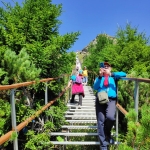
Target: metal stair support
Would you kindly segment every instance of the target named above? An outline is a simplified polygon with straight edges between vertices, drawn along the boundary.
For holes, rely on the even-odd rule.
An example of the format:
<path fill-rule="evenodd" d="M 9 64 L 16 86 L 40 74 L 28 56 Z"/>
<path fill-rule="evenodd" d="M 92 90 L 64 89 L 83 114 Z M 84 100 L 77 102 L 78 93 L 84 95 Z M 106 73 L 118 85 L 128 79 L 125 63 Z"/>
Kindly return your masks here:
<path fill-rule="evenodd" d="M 77 126 L 69 125 L 65 125 L 61 127 L 63 128 L 61 129 L 97 129 L 97 126 Z"/>
<path fill-rule="evenodd" d="M 82 115 L 65 115 L 66 118 L 77 119 L 75 120 L 82 119 L 96 119 L 96 116 L 94 115 L 89 115 L 91 116 L 87 115 L 83 114 L 84 115 L 80 114 Z"/>
<path fill-rule="evenodd" d="M 76 115 L 81 114 L 81 112 L 70 112 L 68 111 L 64 114 L 68 115 L 66 114 L 72 114 Z M 82 114 L 87 115 L 95 115 L 95 112 L 91 113 L 92 112 L 84 112 L 82 111 Z"/>
<path fill-rule="evenodd" d="M 91 141 L 86 142 L 76 141 L 73 142 L 71 141 L 72 142 L 68 141 L 61 142 L 55 141 L 51 141 L 51 143 L 53 143 L 55 145 L 100 145 L 100 143 L 99 142 Z"/>
<path fill-rule="evenodd" d="M 72 133 L 58 132 L 51 132 L 50 134 L 51 136 L 55 136 L 59 135 L 62 136 L 60 135 L 67 136 L 96 136 L 99 134 L 97 133 L 85 133 L 81 132 L 77 133 Z"/>

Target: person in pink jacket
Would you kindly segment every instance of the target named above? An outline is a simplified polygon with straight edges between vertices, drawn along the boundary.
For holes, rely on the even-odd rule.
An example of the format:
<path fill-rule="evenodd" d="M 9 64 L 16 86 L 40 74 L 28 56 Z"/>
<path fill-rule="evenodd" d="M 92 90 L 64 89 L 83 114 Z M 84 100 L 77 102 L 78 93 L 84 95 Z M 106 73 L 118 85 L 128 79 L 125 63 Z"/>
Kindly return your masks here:
<path fill-rule="evenodd" d="M 82 107 L 82 97 L 84 97 L 84 89 L 82 83 L 82 79 L 83 77 L 80 71 L 78 75 L 76 75 L 76 72 L 73 72 L 73 75 L 72 75 L 68 84 L 68 88 L 69 87 L 71 86 L 72 90 L 72 97 L 70 103 L 74 103 L 74 101 L 75 95 L 79 95 L 79 109 L 81 105 Z"/>

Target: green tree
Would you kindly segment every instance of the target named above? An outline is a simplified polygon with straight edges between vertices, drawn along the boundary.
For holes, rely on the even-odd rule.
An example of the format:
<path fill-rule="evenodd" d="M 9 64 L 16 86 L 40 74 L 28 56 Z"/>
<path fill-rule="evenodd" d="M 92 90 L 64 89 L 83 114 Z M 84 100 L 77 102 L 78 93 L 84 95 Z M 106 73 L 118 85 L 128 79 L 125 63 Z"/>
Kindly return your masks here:
<path fill-rule="evenodd" d="M 10 129 L 10 125 L 6 126 L 5 127 L 6 122 L 9 122 L 10 120 L 10 104 L 7 102 L 1 99 L 0 100 L 0 136 L 1 136 L 6 133 L 7 130 Z"/>
<path fill-rule="evenodd" d="M 3 84 L 9 84 L 8 79 L 10 82 L 10 79 L 12 83 L 16 83 L 28 81 L 31 81 L 39 77 L 39 75 L 41 71 L 41 69 L 37 69 L 35 66 L 31 61 L 28 54 L 26 53 L 25 49 L 22 49 L 17 56 L 15 53 L 15 52 L 9 49 L 7 50 L 6 50 L 4 54 L 4 58 L 1 61 L 1 71 L 6 73 L 4 74 L 6 75 L 2 74 L 5 76 L 0 76 L 4 78 L 2 81 Z"/>
<path fill-rule="evenodd" d="M 135 148 L 138 150 L 147 150 L 149 149 L 150 141 L 150 137 L 148 133 L 150 132 L 149 130 L 150 128 L 150 119 L 149 115 L 147 115 L 150 111 L 149 103 L 145 103 L 141 108 L 141 118 L 139 122 L 136 122 L 136 114 L 134 110 L 130 110 L 127 116 L 128 122 L 128 131 L 125 137 L 124 136 L 125 140 L 124 143 L 120 144 L 118 149 L 120 150 L 125 149 L 123 150 L 130 149 L 128 150 Z"/>
<path fill-rule="evenodd" d="M 150 74 L 149 68 L 149 64 L 150 62 L 148 56 L 150 52 L 150 47 L 148 44 L 148 39 L 144 33 L 139 33 L 137 28 L 133 28 L 130 24 L 127 24 L 125 28 L 126 29 L 120 28 L 119 28 L 114 38 L 116 42 L 110 43 L 108 43 L 104 45 L 104 42 L 100 42 L 101 46 L 97 46 L 98 43 L 95 45 L 90 46 L 88 50 L 89 53 L 84 62 L 90 70 L 97 71 L 98 73 L 99 63 L 99 62 L 103 61 L 107 61 L 111 63 L 113 68 L 113 71 L 124 71 L 126 72 L 128 77 L 138 77 L 149 78 L 149 72 Z M 134 82 L 126 81 L 119 81 L 118 88 L 118 102 L 129 112 L 130 108 L 134 108 Z M 139 108 L 143 107 L 146 111 L 146 108 L 142 106 L 148 101 L 150 96 L 149 93 L 149 84 L 144 83 L 140 83 L 140 89 L 139 94 L 140 92 L 139 101 Z M 123 115 L 119 115 L 119 119 L 120 129 L 119 133 L 125 136 L 128 136 L 126 135 L 127 129 L 127 122 Z M 124 149 L 130 149 L 132 148 L 131 143 L 130 142 L 129 146 L 125 147 L 126 143 L 126 141 L 124 141 Z M 141 109 L 139 109 L 139 120 L 140 122 L 143 116 L 140 114 L 142 114 Z M 134 124 L 134 128 L 136 128 L 136 124 L 132 123 L 131 125 L 128 121 L 129 129 L 132 124 Z M 127 139 L 132 142 L 130 134 Z M 141 135 L 143 135 L 147 132 L 142 132 Z M 97 47 L 101 48 L 99 51 Z M 120 149 L 122 148 L 123 149 L 121 146 Z M 143 140 L 142 138 L 141 141 Z"/>
<path fill-rule="evenodd" d="M 22 5 L 15 3 L 13 8 L 10 4 L 5 4 L 5 8 L 0 8 L 0 80 L 2 84 L 11 84 L 19 82 L 29 81 L 34 80 L 37 78 L 57 77 L 63 75 L 61 74 L 70 73 L 73 65 L 75 61 L 75 55 L 73 52 L 69 53 L 67 51 L 74 43 L 77 40 L 80 33 L 78 32 L 73 32 L 62 35 L 59 34 L 59 27 L 62 22 L 58 18 L 62 12 L 62 5 L 52 4 L 52 0 L 35 0 L 37 1 L 29 0 L 25 0 Z M 19 89 L 15 96 L 16 102 L 17 120 L 17 124 L 21 121 L 28 117 L 32 114 L 38 109 L 42 107 L 41 105 L 44 105 L 43 95 L 44 95 L 45 84 L 42 83 L 37 85 L 34 89 L 38 89 L 38 91 L 33 89 L 33 87 L 23 89 Z M 23 142 L 18 143 L 23 150 L 27 142 L 26 148 L 29 148 L 31 143 L 33 142 L 37 143 L 38 139 L 44 142 L 39 145 L 35 144 L 36 148 L 41 149 L 44 147 L 45 142 L 50 141 L 50 137 L 44 129 L 41 134 L 37 135 L 37 131 L 33 134 L 25 136 L 24 130 L 20 132 L 19 137 Z M 58 124 L 54 125 L 56 123 L 50 122 L 44 125 L 50 127 L 55 127 L 55 131 L 59 127 L 60 127 L 64 120 L 64 116 L 60 114 L 64 114 L 65 109 L 65 105 L 62 98 L 62 103 L 56 102 L 55 104 L 56 108 L 55 111 L 60 113 L 59 114 L 54 113 L 53 120 L 57 120 L 58 116 L 59 115 L 59 120 L 62 120 L 62 122 L 58 122 Z M 55 98 L 64 86 L 64 79 L 60 79 L 49 83 L 47 83 L 49 88 L 49 101 Z M 28 107 L 25 102 L 31 97 L 34 98 L 33 107 Z M 39 120 L 42 120 L 45 124 L 44 116 L 45 118 L 45 112 L 36 118 L 34 119 L 40 124 Z M 0 127 L 6 127 L 12 123 L 8 122 L 3 118 L 2 123 Z M 25 128 L 30 129 L 32 128 L 32 123 Z M 40 127 L 35 128 L 33 130 L 40 131 Z M 31 141 L 34 136 L 35 141 Z M 0 132 L 3 134 L 6 130 Z M 47 135 L 44 140 L 45 133 Z M 8 96 L 6 99 L 9 100 Z"/>
<path fill-rule="evenodd" d="M 16 54 L 19 54 L 20 50 L 25 47 L 27 52 L 29 55 L 31 60 L 37 68 L 42 68 L 41 72 L 40 77 L 58 76 L 57 70 L 63 69 L 67 73 L 71 71 L 67 66 L 68 66 L 67 62 L 63 61 L 62 63 L 61 55 L 68 55 L 67 51 L 73 44 L 78 38 L 79 32 L 69 33 L 63 35 L 59 35 L 59 26 L 61 25 L 61 21 L 57 19 L 62 14 L 62 5 L 58 5 L 52 4 L 52 0 L 45 0 L 41 1 L 41 0 L 34 1 L 30 0 L 25 0 L 21 7 L 17 2 L 14 7 L 7 5 L 5 9 L 1 8 L 0 11 L 0 21 L 1 27 L 0 31 L 1 37 L 1 46 L 4 47 L 8 46 L 11 50 L 16 52 Z M 63 68 L 59 64 L 64 64 Z"/>
<path fill-rule="evenodd" d="M 148 37 L 147 39 L 145 33 L 140 33 L 138 32 L 138 28 L 134 28 L 129 24 L 127 24 L 125 28 L 126 29 L 123 29 L 119 28 L 117 32 L 116 38 L 117 40 L 117 44 L 115 49 L 118 55 L 117 54 L 115 59 L 116 59 L 118 63 L 115 65 L 119 70 L 123 70 L 127 72 L 129 72 L 133 69 L 134 71 L 138 71 L 137 76 L 140 75 L 148 70 L 149 70 L 149 66 L 147 65 L 149 61 L 147 58 L 147 56 L 150 52 L 150 50 L 147 44 L 148 44 Z"/>
<path fill-rule="evenodd" d="M 105 61 L 106 61 L 110 59 L 110 53 L 113 49 L 112 46 L 113 48 L 114 39 L 105 34 L 101 34 L 97 36 L 95 44 L 90 43 L 88 50 L 89 55 L 86 56 L 88 57 L 85 57 L 83 65 L 86 65 L 88 69 L 89 70 L 94 71 L 98 73 L 99 63 Z M 107 50 L 110 49 L 112 50 Z"/>

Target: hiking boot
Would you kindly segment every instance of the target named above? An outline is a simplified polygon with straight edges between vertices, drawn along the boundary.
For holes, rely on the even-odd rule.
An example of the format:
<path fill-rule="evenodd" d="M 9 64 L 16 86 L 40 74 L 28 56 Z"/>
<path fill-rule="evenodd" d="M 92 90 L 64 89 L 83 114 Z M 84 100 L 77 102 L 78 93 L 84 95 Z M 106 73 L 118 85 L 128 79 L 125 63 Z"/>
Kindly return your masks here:
<path fill-rule="evenodd" d="M 115 143 L 114 139 L 110 136 L 106 136 L 106 141 L 110 143 L 108 144 L 114 144 Z"/>
<path fill-rule="evenodd" d="M 115 142 L 113 138 L 110 138 L 110 142 L 109 140 L 110 144 L 114 144 Z"/>
<path fill-rule="evenodd" d="M 70 102 L 70 103 L 74 103 L 75 101 L 71 99 Z"/>

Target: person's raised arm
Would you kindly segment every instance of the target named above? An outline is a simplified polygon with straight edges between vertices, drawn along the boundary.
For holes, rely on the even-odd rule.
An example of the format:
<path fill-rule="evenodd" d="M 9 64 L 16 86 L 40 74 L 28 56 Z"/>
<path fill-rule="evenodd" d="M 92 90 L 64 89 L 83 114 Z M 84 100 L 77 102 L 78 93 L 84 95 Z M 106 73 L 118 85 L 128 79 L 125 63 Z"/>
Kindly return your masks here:
<path fill-rule="evenodd" d="M 118 78 L 122 77 L 126 77 L 126 73 L 124 72 L 112 72 L 111 75 L 113 77 Z"/>
<path fill-rule="evenodd" d="M 68 87 L 70 87 L 72 83 L 72 81 L 71 79 L 68 83 Z"/>

